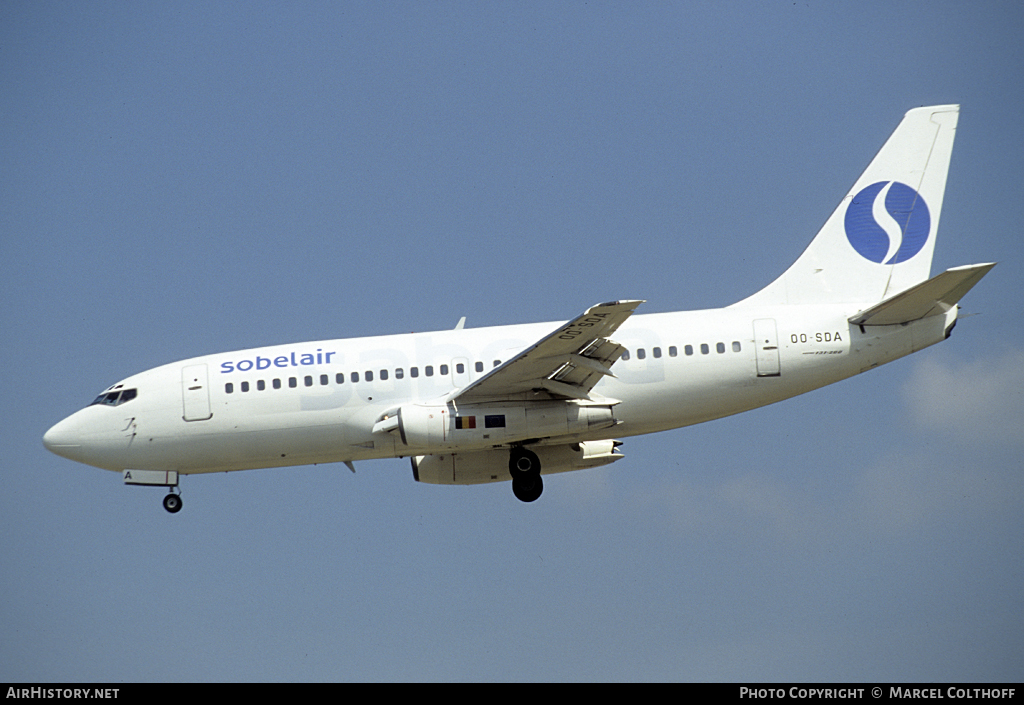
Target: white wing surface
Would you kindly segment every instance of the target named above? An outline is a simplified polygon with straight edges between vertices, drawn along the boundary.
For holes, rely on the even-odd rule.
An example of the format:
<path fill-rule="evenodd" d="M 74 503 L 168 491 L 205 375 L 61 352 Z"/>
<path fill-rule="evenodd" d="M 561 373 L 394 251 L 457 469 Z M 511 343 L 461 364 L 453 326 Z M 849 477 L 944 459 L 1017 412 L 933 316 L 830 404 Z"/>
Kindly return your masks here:
<path fill-rule="evenodd" d="M 604 303 L 594 306 L 473 383 L 452 393 L 447 400 L 468 403 L 515 399 L 529 393 L 545 392 L 552 398 L 565 398 L 589 400 L 591 389 L 605 376 L 614 376 L 610 368 L 619 358 L 626 348 L 608 338 L 634 311 L 644 301 L 628 300 Z"/>

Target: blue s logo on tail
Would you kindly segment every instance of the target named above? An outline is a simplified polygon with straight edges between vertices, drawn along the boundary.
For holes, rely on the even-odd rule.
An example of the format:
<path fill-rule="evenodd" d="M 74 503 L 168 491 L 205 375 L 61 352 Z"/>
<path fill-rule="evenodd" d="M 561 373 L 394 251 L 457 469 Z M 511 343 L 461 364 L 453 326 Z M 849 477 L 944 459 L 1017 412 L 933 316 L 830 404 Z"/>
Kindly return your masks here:
<path fill-rule="evenodd" d="M 845 231 L 850 244 L 862 256 L 875 263 L 895 264 L 909 260 L 922 250 L 930 235 L 931 221 L 929 210 L 924 200 L 916 190 L 898 181 L 880 181 L 867 186 L 854 196 L 845 214 Z M 880 223 L 876 213 L 886 222 Z M 876 209 L 876 202 L 885 209 Z"/>

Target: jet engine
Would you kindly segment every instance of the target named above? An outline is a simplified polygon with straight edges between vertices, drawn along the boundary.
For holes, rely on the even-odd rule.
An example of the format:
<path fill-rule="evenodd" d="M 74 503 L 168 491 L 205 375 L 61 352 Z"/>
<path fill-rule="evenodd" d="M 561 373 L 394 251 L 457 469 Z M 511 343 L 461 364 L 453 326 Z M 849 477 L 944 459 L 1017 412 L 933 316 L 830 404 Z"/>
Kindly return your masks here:
<path fill-rule="evenodd" d="M 565 402 L 558 401 L 522 404 L 462 405 L 431 405 L 409 404 L 400 407 L 397 412 L 397 423 L 392 419 L 379 422 L 375 429 L 386 430 L 398 430 L 402 443 L 409 448 L 431 451 L 457 450 L 466 451 L 571 435 L 577 435 L 612 427 L 618 423 L 614 416 L 612 404 L 575 401 Z"/>
<path fill-rule="evenodd" d="M 420 482 L 434 484 L 475 484 L 510 480 L 509 463 L 509 451 L 505 448 L 412 457 L 413 477 Z M 617 449 L 622 442 L 612 439 L 550 446 L 530 446 L 543 467 L 543 475 L 596 467 L 614 462 L 624 457 Z"/>

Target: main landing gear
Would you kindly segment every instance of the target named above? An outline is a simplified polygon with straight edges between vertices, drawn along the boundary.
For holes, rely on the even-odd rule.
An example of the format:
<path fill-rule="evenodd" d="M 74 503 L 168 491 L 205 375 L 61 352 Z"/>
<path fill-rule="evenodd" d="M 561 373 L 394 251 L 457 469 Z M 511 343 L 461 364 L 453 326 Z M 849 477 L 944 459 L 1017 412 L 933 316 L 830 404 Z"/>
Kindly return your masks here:
<path fill-rule="evenodd" d="M 509 469 L 512 479 L 512 487 L 514 495 L 523 502 L 532 502 L 539 498 L 543 490 L 543 482 L 541 476 L 541 465 L 539 459 L 535 453 L 523 447 L 515 447 L 510 451 Z"/>

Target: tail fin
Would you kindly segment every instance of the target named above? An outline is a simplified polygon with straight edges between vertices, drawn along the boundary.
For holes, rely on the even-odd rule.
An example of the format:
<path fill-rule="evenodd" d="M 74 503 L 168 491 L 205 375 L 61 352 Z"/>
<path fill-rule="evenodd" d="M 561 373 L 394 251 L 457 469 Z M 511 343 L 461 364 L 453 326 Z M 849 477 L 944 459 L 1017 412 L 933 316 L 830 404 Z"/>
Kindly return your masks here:
<path fill-rule="evenodd" d="M 786 272 L 767 287 L 739 304 L 875 303 L 928 280 L 959 110 L 958 104 L 917 108 L 909 112 L 804 252 Z"/>

